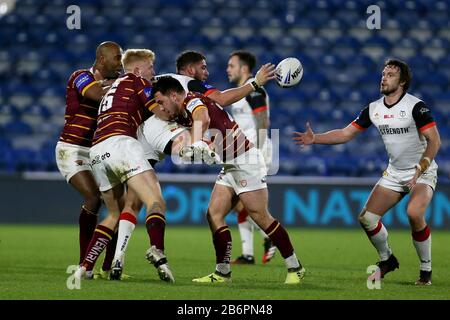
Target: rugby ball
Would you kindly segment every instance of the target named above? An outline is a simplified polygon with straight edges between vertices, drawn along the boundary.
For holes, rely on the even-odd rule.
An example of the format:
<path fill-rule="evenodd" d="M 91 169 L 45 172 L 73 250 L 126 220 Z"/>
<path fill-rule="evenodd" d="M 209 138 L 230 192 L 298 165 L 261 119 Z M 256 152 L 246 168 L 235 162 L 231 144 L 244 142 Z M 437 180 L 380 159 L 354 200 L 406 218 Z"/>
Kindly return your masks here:
<path fill-rule="evenodd" d="M 281 87 L 286 88 L 294 86 L 298 84 L 302 78 L 303 74 L 303 67 L 301 63 L 297 58 L 293 57 L 289 57 L 282 60 L 276 67 L 275 75 L 277 84 Z"/>

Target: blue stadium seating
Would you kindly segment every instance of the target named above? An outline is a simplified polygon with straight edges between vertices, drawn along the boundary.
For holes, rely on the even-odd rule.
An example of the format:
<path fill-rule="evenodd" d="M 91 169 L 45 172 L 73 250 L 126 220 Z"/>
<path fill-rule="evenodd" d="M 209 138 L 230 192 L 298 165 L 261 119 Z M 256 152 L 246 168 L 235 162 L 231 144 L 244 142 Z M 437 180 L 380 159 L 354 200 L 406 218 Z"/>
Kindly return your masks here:
<path fill-rule="evenodd" d="M 229 86 L 225 71 L 229 52 L 238 49 L 249 49 L 257 55 L 260 63 L 267 62 L 277 63 L 286 56 L 296 56 L 303 62 L 304 77 L 298 87 L 283 90 L 271 82 L 266 86 L 271 98 L 271 127 L 280 129 L 280 174 L 315 175 L 378 176 L 386 164 L 385 150 L 376 130 L 372 128 L 356 140 L 341 146 L 316 146 L 299 151 L 291 142 L 292 131 L 303 129 L 305 121 L 310 121 L 317 131 L 348 125 L 368 102 L 379 97 L 379 86 L 381 70 L 384 60 L 393 56 L 405 59 L 411 66 L 413 73 L 411 92 L 424 100 L 432 109 L 440 130 L 443 143 L 438 159 L 440 163 L 440 178 L 450 180 L 450 35 L 450 0 L 418 0 L 376 1 L 382 11 L 382 30 L 369 30 L 366 26 L 366 8 L 374 2 L 370 0 L 330 0 L 280 1 L 258 0 L 153 0 L 149 3 L 120 0 L 79 0 L 74 2 L 82 9 L 82 30 L 68 30 L 61 15 L 72 2 L 67 0 L 44 2 L 37 0 L 24 0 L 16 3 L 16 10 L 0 18 L 0 172 L 14 172 L 28 170 L 56 170 L 54 148 L 64 120 L 65 85 L 70 75 L 76 69 L 89 67 L 93 63 L 95 46 L 101 41 L 112 40 L 119 42 L 123 48 L 136 47 L 149 47 L 157 53 L 156 68 L 158 72 L 175 72 L 175 57 L 183 50 L 194 49 L 203 51 L 207 56 L 211 83 L 224 90 Z M 217 172 L 205 166 L 193 167 L 179 167 L 166 160 L 157 167 L 160 172 Z M 23 138 L 34 142 L 32 148 L 22 144 Z"/>

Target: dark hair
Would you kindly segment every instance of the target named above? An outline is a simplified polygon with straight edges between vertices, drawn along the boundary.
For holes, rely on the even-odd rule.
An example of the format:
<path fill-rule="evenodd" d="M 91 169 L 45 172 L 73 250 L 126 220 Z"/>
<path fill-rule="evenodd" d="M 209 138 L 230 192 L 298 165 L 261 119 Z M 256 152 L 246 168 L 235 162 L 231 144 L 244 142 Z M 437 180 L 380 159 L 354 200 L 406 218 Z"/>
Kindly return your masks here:
<path fill-rule="evenodd" d="M 400 70 L 400 82 L 404 82 L 405 83 L 403 87 L 405 93 L 408 89 L 412 80 L 412 73 L 407 63 L 401 60 L 397 59 L 389 59 L 385 61 L 384 66 L 384 67 L 389 66 L 395 66 L 399 68 Z"/>
<path fill-rule="evenodd" d="M 176 64 L 177 72 L 184 68 L 188 65 L 190 64 L 199 62 L 203 60 L 206 60 L 206 57 L 202 54 L 198 52 L 194 51 L 184 51 L 178 56 L 176 60 Z"/>
<path fill-rule="evenodd" d="M 170 76 L 162 76 L 154 83 L 152 89 L 152 93 L 154 94 L 159 91 L 162 95 L 168 95 L 166 94 L 173 91 L 177 93 L 181 93 L 185 92 L 184 88 L 178 80 Z"/>
<path fill-rule="evenodd" d="M 256 56 L 251 53 L 247 51 L 243 50 L 239 50 L 231 53 L 229 57 L 237 56 L 242 64 L 248 66 L 250 72 L 252 72 L 252 71 L 256 64 Z"/>

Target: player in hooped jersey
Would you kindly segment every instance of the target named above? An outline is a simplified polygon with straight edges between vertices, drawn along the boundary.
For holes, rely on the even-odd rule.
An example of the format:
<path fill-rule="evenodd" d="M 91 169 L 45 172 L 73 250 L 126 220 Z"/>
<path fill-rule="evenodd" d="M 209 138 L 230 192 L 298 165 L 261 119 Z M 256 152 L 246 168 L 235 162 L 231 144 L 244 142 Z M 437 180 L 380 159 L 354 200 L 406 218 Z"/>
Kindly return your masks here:
<path fill-rule="evenodd" d="M 66 91 L 66 101 L 65 124 L 55 149 L 56 161 L 59 170 L 69 184 L 73 186 L 81 195 L 84 199 L 79 218 L 79 237 L 80 253 L 79 264 L 83 261 L 90 240 L 94 232 L 97 221 L 98 212 L 101 206 L 101 199 L 99 191 L 92 173 L 89 157 L 89 148 L 91 147 L 93 135 L 95 130 L 99 104 L 110 83 L 109 79 L 116 79 L 122 71 L 121 57 L 122 53 L 119 45 L 113 42 L 103 42 L 97 47 L 95 63 L 91 68 L 76 71 L 70 76 Z M 104 271 L 110 269 L 115 245 L 113 241 L 108 248 L 103 267 Z"/>
<path fill-rule="evenodd" d="M 180 82 L 171 77 L 162 77 L 154 84 L 153 91 L 156 101 L 162 110 L 168 113 L 171 119 L 175 119 L 180 122 L 192 125 L 191 132 L 192 146 L 201 145 L 203 137 L 207 134 L 212 137 L 224 166 L 215 184 L 208 207 L 207 217 L 213 237 L 213 241 L 216 253 L 216 265 L 215 272 L 207 276 L 193 279 L 194 282 L 205 283 L 223 283 L 231 280 L 230 258 L 231 254 L 231 233 L 225 222 L 225 217 L 235 205 L 238 199 L 242 201 L 252 218 L 269 236 L 280 251 L 285 261 L 288 271 L 285 284 L 298 284 L 303 277 L 305 271 L 296 256 L 288 235 L 285 229 L 268 213 L 268 195 L 267 191 L 265 165 L 261 154 L 245 136 L 231 116 L 217 103 L 200 93 L 186 92 Z"/>
<path fill-rule="evenodd" d="M 102 100 L 99 110 L 97 125 L 90 153 L 90 157 L 94 175 L 97 182 L 108 211 L 108 216 L 99 224 L 89 245 L 86 256 L 81 267 L 75 272 L 75 277 L 79 278 L 86 277 L 92 270 L 99 255 L 111 239 L 118 224 L 125 200 L 125 191 L 124 184 L 126 183 L 129 191 L 136 195 L 147 207 L 147 216 L 146 223 L 151 245 L 146 257 L 156 266 L 160 279 L 169 282 L 174 282 L 174 278 L 168 265 L 164 250 L 164 234 L 165 230 L 164 203 L 156 176 L 152 167 L 146 159 L 141 145 L 137 139 L 137 129 L 144 121 L 152 115 L 152 100 L 150 80 L 154 77 L 153 63 L 155 54 L 151 51 L 144 49 L 137 49 L 135 56 L 147 56 L 142 61 L 141 68 L 136 71 L 141 77 L 130 71 L 115 81 Z"/>
<path fill-rule="evenodd" d="M 254 77 L 234 88 L 222 91 L 213 86 L 206 81 L 209 75 L 205 56 L 199 52 L 193 51 L 184 51 L 177 57 L 176 62 L 177 74 L 165 74 L 157 76 L 156 79 L 165 76 L 170 76 L 178 80 L 182 85 L 186 92 L 199 92 L 218 103 L 224 107 L 230 106 L 234 103 L 240 103 L 250 97 L 256 102 L 263 92 L 264 93 L 262 86 L 269 80 L 273 78 L 273 65 L 267 64 L 262 66 Z M 243 242 L 244 254 L 249 254 L 240 257 L 233 262 L 238 262 L 245 263 L 249 261 L 253 262 L 249 257 L 253 251 L 253 247 L 251 239 L 252 235 L 252 226 L 247 219 L 248 215 L 240 202 L 236 209 L 238 213 L 239 228 Z M 273 256 L 275 252 L 275 247 L 270 242 L 268 238 L 265 237 L 263 263 L 269 261 Z M 251 134 L 250 139 L 256 139 L 255 135 Z M 267 111 L 259 109 L 258 111 L 262 111 L 261 116 Z M 248 131 L 253 129 L 248 128 Z"/>
<path fill-rule="evenodd" d="M 387 273 L 393 271 L 399 267 L 399 262 L 393 254 L 388 242 L 388 232 L 380 220 L 383 215 L 409 193 L 410 197 L 407 207 L 407 213 L 412 232 L 413 243 L 420 260 L 420 274 L 416 285 L 431 285 L 432 278 L 431 253 L 431 235 L 425 219 L 426 210 L 432 198 L 437 180 L 437 165 L 434 159 L 440 147 L 440 136 L 429 108 L 425 103 L 407 92 L 412 77 L 409 67 L 405 62 L 391 58 L 385 62 L 382 74 L 380 89 L 383 97 L 369 104 L 351 124 L 344 128 L 330 131 L 322 134 L 314 134 L 308 123 L 306 133 L 296 132 L 296 144 L 304 145 L 317 144 L 338 144 L 347 142 L 372 125 L 376 126 L 381 135 L 389 156 L 389 164 L 383 175 L 374 188 L 359 216 L 359 221 L 379 254 L 380 260 L 379 265 L 381 279 Z"/>

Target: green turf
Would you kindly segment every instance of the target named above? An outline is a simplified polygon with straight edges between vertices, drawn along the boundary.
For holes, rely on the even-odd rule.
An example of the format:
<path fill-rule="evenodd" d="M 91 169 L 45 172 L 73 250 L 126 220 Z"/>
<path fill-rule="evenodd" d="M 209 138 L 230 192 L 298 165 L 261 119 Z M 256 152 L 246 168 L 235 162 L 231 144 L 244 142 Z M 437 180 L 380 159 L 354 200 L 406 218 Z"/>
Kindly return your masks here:
<path fill-rule="evenodd" d="M 66 288 L 66 280 L 69 275 L 65 273 L 68 266 L 77 262 L 77 228 L 73 226 L 27 226 L 1 225 L 0 230 L 0 299 L 229 299 L 412 299 L 450 299 L 450 270 L 448 266 L 450 234 L 444 231 L 433 231 L 433 286 L 419 287 L 412 285 L 418 275 L 418 260 L 408 231 L 390 231 L 390 243 L 400 262 L 400 269 L 388 275 L 382 283 L 380 290 L 368 290 L 366 284 L 366 268 L 378 259 L 362 230 L 332 230 L 290 229 L 290 235 L 299 256 L 307 270 L 304 282 L 298 286 L 284 286 L 285 270 L 284 263 L 277 251 L 275 259 L 266 265 L 261 265 L 262 242 L 259 234 L 255 233 L 255 242 L 257 263 L 253 266 L 233 266 L 233 282 L 225 285 L 209 285 L 193 284 L 190 279 L 213 272 L 214 257 L 210 234 L 207 227 L 169 227 L 166 231 L 166 251 L 177 282 L 173 285 L 160 282 L 153 267 L 143 258 L 149 242 L 144 227 L 137 227 L 128 248 L 125 273 L 132 275 L 132 279 L 120 282 L 100 280 L 82 281 L 80 290 L 70 290 Z M 240 253 L 240 243 L 236 227 L 231 232 L 235 240 L 233 257 Z"/>

